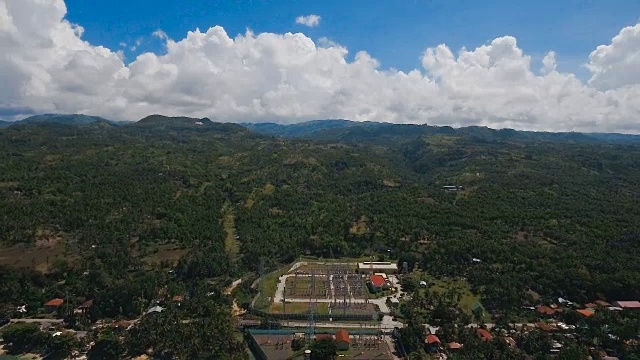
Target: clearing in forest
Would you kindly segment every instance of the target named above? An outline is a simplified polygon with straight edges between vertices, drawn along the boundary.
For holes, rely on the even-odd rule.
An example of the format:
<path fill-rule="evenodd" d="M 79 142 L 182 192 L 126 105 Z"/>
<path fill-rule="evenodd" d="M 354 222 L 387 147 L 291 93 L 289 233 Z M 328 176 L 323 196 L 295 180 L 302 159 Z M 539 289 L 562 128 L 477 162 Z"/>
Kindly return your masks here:
<path fill-rule="evenodd" d="M 228 203 L 224 205 L 222 212 L 223 216 L 223 227 L 226 233 L 225 240 L 225 250 L 228 256 L 232 259 L 236 259 L 240 249 L 240 244 L 236 234 L 235 227 L 235 218 L 230 205 Z"/>
<path fill-rule="evenodd" d="M 442 294 L 449 290 L 454 289 L 462 295 L 458 306 L 466 313 L 471 315 L 473 307 L 475 304 L 480 302 L 480 297 L 472 292 L 470 285 L 467 281 L 462 279 L 447 278 L 437 279 L 433 278 L 427 281 L 430 291 L 435 293 Z"/>

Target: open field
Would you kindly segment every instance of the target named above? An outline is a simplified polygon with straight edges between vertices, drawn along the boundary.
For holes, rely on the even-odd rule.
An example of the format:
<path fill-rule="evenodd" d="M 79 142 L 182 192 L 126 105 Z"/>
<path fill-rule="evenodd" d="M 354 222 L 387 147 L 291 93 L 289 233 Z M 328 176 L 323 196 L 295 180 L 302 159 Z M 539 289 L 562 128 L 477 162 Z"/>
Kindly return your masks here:
<path fill-rule="evenodd" d="M 187 249 L 182 249 L 176 244 L 163 244 L 157 246 L 152 253 L 144 257 L 145 261 L 150 264 L 159 263 L 166 260 L 170 262 L 175 265 L 179 261 L 180 257 L 187 253 Z"/>
<path fill-rule="evenodd" d="M 225 250 L 227 254 L 231 259 L 235 259 L 239 253 L 240 247 L 240 243 L 236 237 L 235 222 L 235 218 L 228 204 L 224 206 L 223 211 L 224 216 L 223 219 L 223 227 L 226 234 L 225 237 Z"/>
<path fill-rule="evenodd" d="M 472 292 L 469 284 L 466 280 L 458 279 L 437 279 L 433 278 L 427 281 L 430 290 L 437 293 L 443 293 L 451 289 L 457 289 L 462 295 L 459 306 L 465 313 L 472 314 L 472 306 L 480 301 L 480 297 Z"/>
<path fill-rule="evenodd" d="M 47 243 L 38 242 L 35 246 L 21 245 L 16 245 L 8 247 L 0 247 L 0 264 L 5 265 L 10 265 L 18 267 L 31 267 L 43 272 L 47 272 L 55 259 L 60 258 L 65 258 L 65 246 L 62 241 Z"/>

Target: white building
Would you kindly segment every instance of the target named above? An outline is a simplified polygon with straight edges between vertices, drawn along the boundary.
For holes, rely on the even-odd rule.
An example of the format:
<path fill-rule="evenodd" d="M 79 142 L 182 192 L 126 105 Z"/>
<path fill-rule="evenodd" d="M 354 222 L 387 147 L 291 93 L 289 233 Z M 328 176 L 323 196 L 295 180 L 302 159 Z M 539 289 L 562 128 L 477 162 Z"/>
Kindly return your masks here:
<path fill-rule="evenodd" d="M 358 264 L 358 273 L 369 274 L 381 273 L 390 274 L 394 274 L 398 272 L 398 268 L 397 263 L 385 262 L 362 262 Z"/>

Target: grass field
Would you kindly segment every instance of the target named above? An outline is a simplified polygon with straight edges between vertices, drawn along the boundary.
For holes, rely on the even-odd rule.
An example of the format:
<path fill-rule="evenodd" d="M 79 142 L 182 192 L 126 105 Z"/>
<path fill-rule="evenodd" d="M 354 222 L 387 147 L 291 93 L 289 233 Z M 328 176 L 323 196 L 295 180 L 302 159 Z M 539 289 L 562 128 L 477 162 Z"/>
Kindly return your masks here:
<path fill-rule="evenodd" d="M 480 301 L 480 297 L 472 292 L 469 284 L 466 280 L 446 278 L 442 279 L 428 278 L 426 283 L 431 284 L 429 289 L 434 292 L 439 293 L 443 293 L 450 289 L 457 289 L 462 295 L 459 306 L 465 313 L 472 314 L 472 306 Z"/>
<path fill-rule="evenodd" d="M 5 265 L 9 265 L 19 267 L 31 267 L 43 272 L 47 272 L 50 266 L 56 258 L 66 258 L 65 247 L 63 241 L 46 244 L 32 246 L 28 245 L 17 245 L 9 247 L 0 247 L 0 264 Z"/>
<path fill-rule="evenodd" d="M 258 289 L 264 289 L 264 291 L 261 291 L 256 300 L 254 306 L 258 309 L 267 311 L 273 298 L 275 294 L 278 282 L 278 278 L 283 275 L 287 273 L 290 266 L 276 270 L 265 275 L 263 280 L 263 284 L 258 284 Z"/>
<path fill-rule="evenodd" d="M 168 260 L 175 265 L 179 261 L 180 257 L 187 253 L 188 250 L 182 249 L 176 244 L 161 244 L 163 245 L 158 245 L 152 253 L 144 257 L 144 259 L 148 264 L 158 263 L 164 260 Z"/>
<path fill-rule="evenodd" d="M 230 259 L 236 259 L 239 252 L 240 246 L 239 242 L 236 238 L 235 223 L 235 219 L 234 215 L 231 210 L 231 207 L 227 204 L 224 205 L 223 212 L 224 216 L 223 221 L 223 227 L 226 233 L 225 240 L 225 250 Z"/>

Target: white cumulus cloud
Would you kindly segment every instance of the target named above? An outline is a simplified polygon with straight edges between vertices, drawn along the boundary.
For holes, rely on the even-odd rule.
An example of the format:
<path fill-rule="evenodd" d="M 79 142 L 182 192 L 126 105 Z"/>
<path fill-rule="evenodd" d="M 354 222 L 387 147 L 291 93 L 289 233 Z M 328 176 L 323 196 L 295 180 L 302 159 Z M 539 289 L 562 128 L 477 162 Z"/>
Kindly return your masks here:
<path fill-rule="evenodd" d="M 296 19 L 296 24 L 299 24 L 304 25 L 310 27 L 315 27 L 319 26 L 321 18 L 320 16 L 313 14 L 305 16 L 298 16 Z"/>
<path fill-rule="evenodd" d="M 550 51 L 542 60 L 543 66 L 541 69 L 542 74 L 547 74 L 551 72 L 556 70 L 557 63 L 556 62 L 556 54 L 554 51 Z"/>
<path fill-rule="evenodd" d="M 589 84 L 603 90 L 612 89 L 628 85 L 635 85 L 640 83 L 640 23 L 635 26 L 625 27 L 620 33 L 613 38 L 611 44 L 598 46 L 596 50 L 591 53 L 589 57 L 588 69 L 591 70 L 592 74 Z"/>
<path fill-rule="evenodd" d="M 165 41 L 169 39 L 169 37 L 166 32 L 161 29 L 158 29 L 152 33 L 152 37 L 153 36 Z"/>
<path fill-rule="evenodd" d="M 303 34 L 245 33 L 232 37 L 220 26 L 188 32 L 184 38 L 173 40 L 160 31 L 154 34 L 166 44 L 166 54 L 143 53 L 126 66 L 122 60 L 123 54 L 82 40 L 82 28 L 65 20 L 66 8 L 64 0 L 0 0 L 0 83 L 0 117 L 15 118 L 34 113 L 88 113 L 118 120 L 135 120 L 152 113 L 213 118 L 222 121 L 278 121 L 283 123 L 328 118 L 462 126 L 470 124 L 533 130 L 614 131 L 640 133 L 640 68 L 637 64 L 640 25 L 623 29 L 609 44 L 598 47 L 585 62 L 592 74 L 589 82 L 582 82 L 573 74 L 556 71 L 556 53 L 550 52 L 541 63 L 536 63 L 520 48 L 515 38 L 505 35 L 477 48 L 454 51 L 443 44 L 426 49 L 422 56 L 422 67 L 408 72 L 381 68 L 377 60 L 362 50 L 348 61 L 346 48 L 328 40 L 314 41 Z"/>

